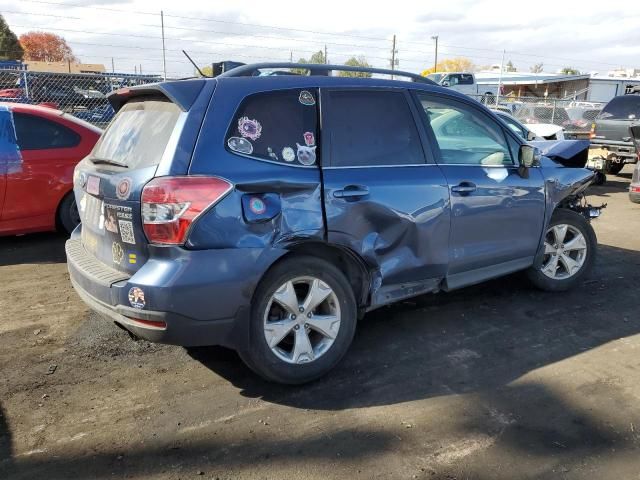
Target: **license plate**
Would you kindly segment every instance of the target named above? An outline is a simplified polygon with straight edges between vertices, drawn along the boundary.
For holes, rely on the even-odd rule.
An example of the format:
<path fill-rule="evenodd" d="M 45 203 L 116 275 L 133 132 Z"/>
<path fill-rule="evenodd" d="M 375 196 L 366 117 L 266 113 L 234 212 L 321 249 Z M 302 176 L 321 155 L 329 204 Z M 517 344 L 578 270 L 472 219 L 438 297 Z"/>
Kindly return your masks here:
<path fill-rule="evenodd" d="M 604 161 L 600 158 L 590 158 L 587 163 L 586 166 L 587 168 L 595 170 L 603 170 L 604 168 Z"/>
<path fill-rule="evenodd" d="M 87 193 L 91 194 L 92 195 L 99 195 L 100 177 L 90 176 L 89 177 L 87 181 L 86 189 Z"/>

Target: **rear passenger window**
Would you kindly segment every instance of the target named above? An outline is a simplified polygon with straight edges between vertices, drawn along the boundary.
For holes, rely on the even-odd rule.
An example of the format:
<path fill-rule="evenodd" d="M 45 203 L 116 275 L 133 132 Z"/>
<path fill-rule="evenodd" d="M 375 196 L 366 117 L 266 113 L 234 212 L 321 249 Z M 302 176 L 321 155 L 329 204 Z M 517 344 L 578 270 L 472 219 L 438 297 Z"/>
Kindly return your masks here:
<path fill-rule="evenodd" d="M 415 122 L 404 93 L 400 91 L 372 91 L 328 91 L 329 100 L 328 119 L 331 150 L 331 166 L 345 167 L 362 166 L 384 166 L 425 164 L 424 155 Z"/>
<path fill-rule="evenodd" d="M 319 151 L 316 143 L 318 122 L 316 101 L 318 92 L 314 89 L 296 89 L 281 91 L 269 92 L 252 95 L 245 100 L 238 110 L 229 128 L 226 139 L 227 149 L 234 153 L 287 164 L 307 166 L 314 165 L 319 157 Z"/>
<path fill-rule="evenodd" d="M 69 148 L 77 146 L 81 142 L 81 137 L 72 130 L 58 123 L 33 115 L 18 113 L 13 113 L 18 144 L 21 150 L 34 150 L 64 148 Z"/>

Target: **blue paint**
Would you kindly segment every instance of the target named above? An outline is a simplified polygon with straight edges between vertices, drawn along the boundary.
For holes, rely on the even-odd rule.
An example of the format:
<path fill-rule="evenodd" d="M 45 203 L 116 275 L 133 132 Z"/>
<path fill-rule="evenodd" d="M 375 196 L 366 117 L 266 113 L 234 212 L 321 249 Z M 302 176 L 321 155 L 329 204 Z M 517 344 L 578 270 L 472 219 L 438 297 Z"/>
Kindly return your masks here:
<path fill-rule="evenodd" d="M 22 156 L 17 141 L 15 126 L 13 120 L 13 116 L 11 111 L 6 105 L 0 105 L 0 175 L 10 175 L 22 172 Z"/>

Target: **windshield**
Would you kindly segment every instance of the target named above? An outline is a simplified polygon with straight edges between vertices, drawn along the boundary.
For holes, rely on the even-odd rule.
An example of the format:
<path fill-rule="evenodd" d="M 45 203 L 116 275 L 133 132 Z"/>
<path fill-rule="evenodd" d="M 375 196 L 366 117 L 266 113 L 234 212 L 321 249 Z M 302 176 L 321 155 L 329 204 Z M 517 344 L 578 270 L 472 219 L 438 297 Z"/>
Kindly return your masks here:
<path fill-rule="evenodd" d="M 629 95 L 627 96 L 620 96 L 613 99 L 605 106 L 598 118 L 603 119 L 628 120 L 634 120 L 640 118 L 640 96 L 635 96 Z"/>
<path fill-rule="evenodd" d="M 436 83 L 440 83 L 441 79 L 443 78 L 444 74 L 440 73 L 435 73 L 427 75 L 427 78 L 435 82 Z"/>
<path fill-rule="evenodd" d="M 104 134 L 96 145 L 91 155 L 91 159 L 106 160 L 133 168 L 140 168 L 158 164 L 163 154 L 180 114 L 180 110 L 178 106 L 167 100 L 131 100 L 118 112 Z"/>

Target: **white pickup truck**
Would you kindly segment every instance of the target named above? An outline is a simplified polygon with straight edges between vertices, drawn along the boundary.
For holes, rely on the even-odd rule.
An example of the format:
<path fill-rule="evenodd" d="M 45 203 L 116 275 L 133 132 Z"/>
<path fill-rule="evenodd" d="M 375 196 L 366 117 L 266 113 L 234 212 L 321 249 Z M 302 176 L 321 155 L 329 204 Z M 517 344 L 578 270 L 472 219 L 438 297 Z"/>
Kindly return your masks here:
<path fill-rule="evenodd" d="M 473 73 L 461 72 L 441 72 L 427 75 L 427 78 L 442 86 L 451 88 L 462 93 L 476 97 L 481 96 L 484 103 L 491 104 L 495 103 L 495 97 L 497 93 L 497 85 L 485 84 L 479 84 L 476 79 Z"/>

